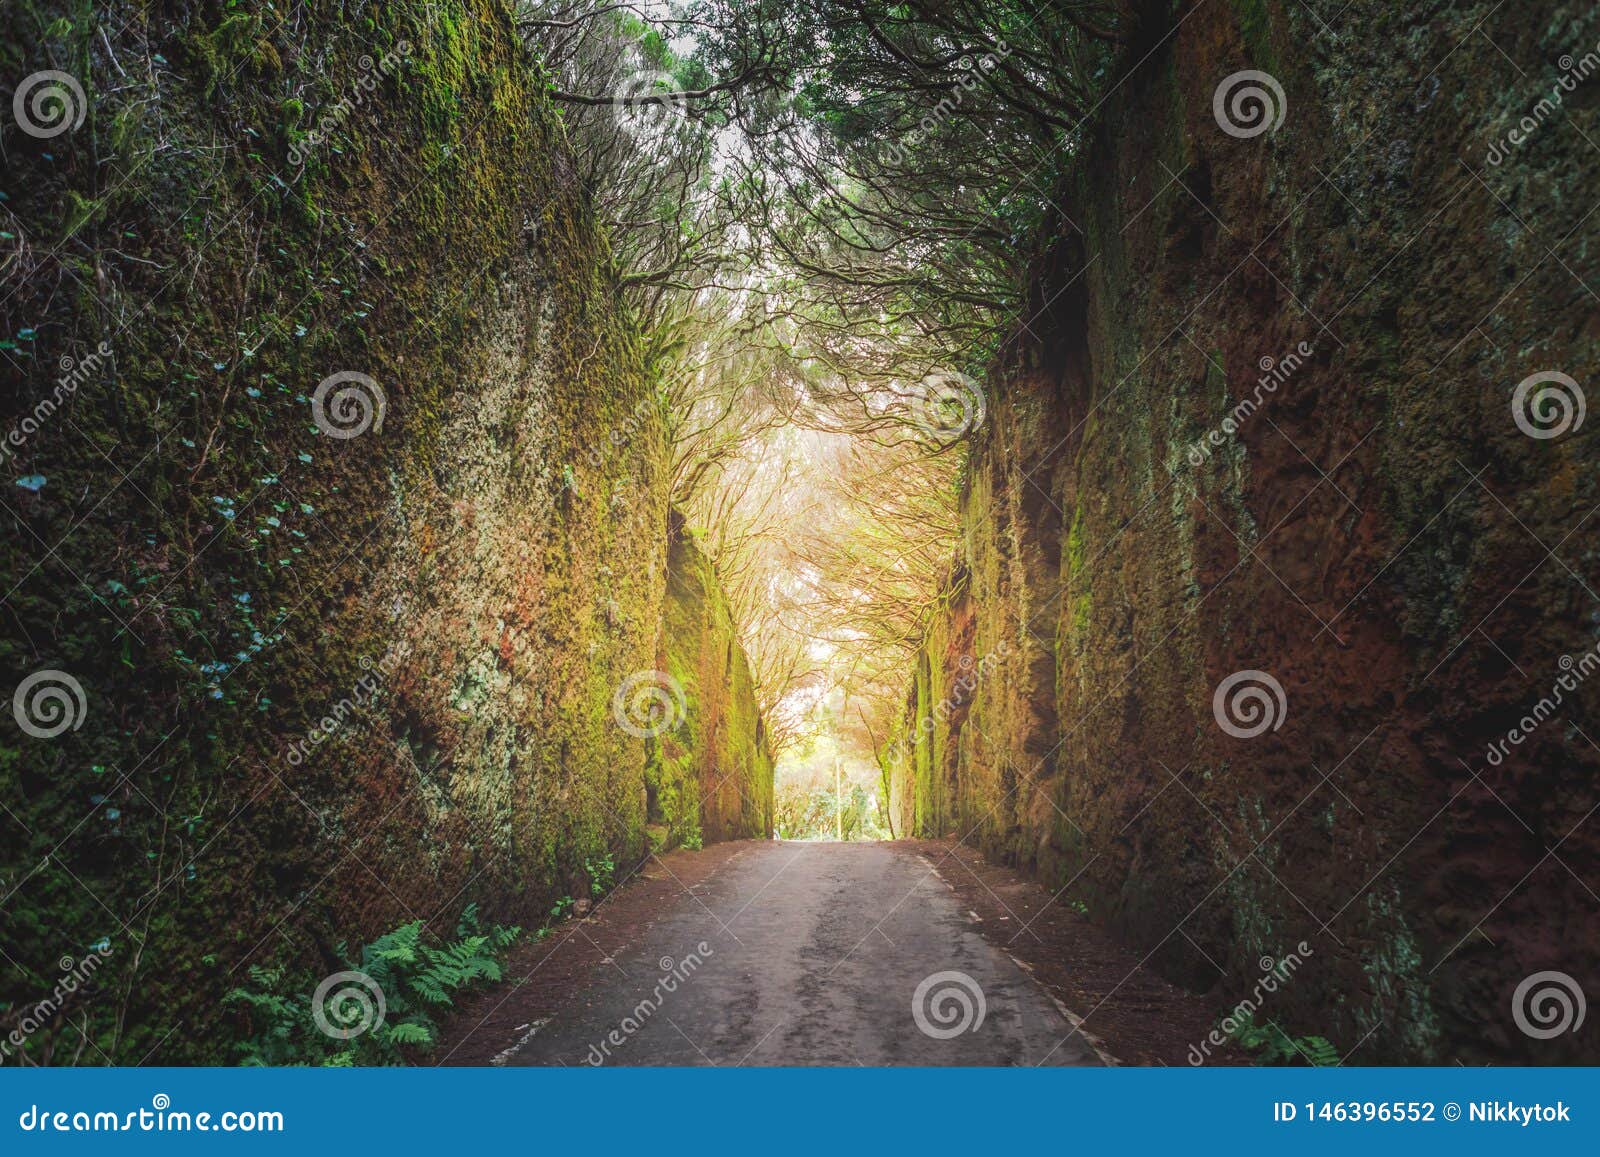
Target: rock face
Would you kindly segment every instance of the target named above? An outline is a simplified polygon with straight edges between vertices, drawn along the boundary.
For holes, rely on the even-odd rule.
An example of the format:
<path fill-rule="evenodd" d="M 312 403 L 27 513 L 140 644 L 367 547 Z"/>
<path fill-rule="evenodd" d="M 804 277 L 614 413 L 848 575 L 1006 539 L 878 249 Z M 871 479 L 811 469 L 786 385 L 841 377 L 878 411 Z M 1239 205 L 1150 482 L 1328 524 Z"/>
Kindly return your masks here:
<path fill-rule="evenodd" d="M 221 5 L 111 6 L 90 26 L 49 3 L 28 17 L 45 39 L 6 46 L 5 75 L 65 70 L 82 91 L 83 124 L 47 138 L 5 121 L 5 430 L 3 688 L 63 686 L 74 726 L 54 734 L 20 707 L 0 721 L 0 848 L 4 848 L 4 1028 L 56 986 L 59 957 L 102 957 L 92 984 L 23 1028 L 33 1060 L 194 1061 L 226 1057 L 217 1000 L 255 965 L 289 964 L 320 975 L 342 966 L 340 952 L 413 917 L 453 924 L 469 900 L 495 920 L 535 924 L 560 895 L 587 895 L 592 862 L 614 855 L 620 877 L 644 855 L 660 756 L 617 719 L 616 688 L 659 667 L 669 578 L 662 416 L 601 237 L 576 186 L 562 129 L 498 2 L 387 4 L 379 15 L 324 4 L 285 20 Z M 712 721 L 680 735 L 682 767 L 729 774 L 695 824 L 707 837 L 764 833 L 771 787 L 746 669 L 727 658 Z M 734 648 L 721 619 L 677 646 Z M 715 579 L 700 567 L 695 598 L 711 603 Z"/>
<path fill-rule="evenodd" d="M 989 379 L 988 418 L 974 439 L 960 566 L 922 652 L 891 784 L 896 830 L 960 835 L 1035 873 L 1149 955 L 1148 966 L 1214 997 L 1219 1018 L 1250 993 L 1266 958 L 1310 951 L 1261 1015 L 1297 1033 L 1326 1035 L 1355 1061 L 1595 1061 L 1593 1032 L 1538 1039 L 1519 1030 L 1511 1002 L 1523 978 L 1553 969 L 1600 993 L 1599 679 L 1600 573 L 1596 434 L 1557 404 L 1599 384 L 1600 215 L 1592 215 L 1599 78 L 1584 81 L 1515 145 L 1507 135 L 1600 41 L 1600 19 L 1588 3 L 1469 9 L 1355 2 L 1325 29 L 1307 5 L 1235 0 L 1150 16 L 1130 59 L 1148 58 L 1110 90 L 1059 201 L 1068 216 L 1040 266 L 1033 313 Z M 1265 72 L 1283 89 L 1277 129 L 1247 136 L 1220 85 L 1241 70 Z"/>
<path fill-rule="evenodd" d="M 752 674 L 724 594 L 709 562 L 675 519 L 667 557 L 668 578 L 661 658 L 669 695 L 678 696 L 674 722 L 652 738 L 646 775 L 651 836 L 663 844 L 762 837 L 772 832 L 773 766 L 756 700 Z"/>

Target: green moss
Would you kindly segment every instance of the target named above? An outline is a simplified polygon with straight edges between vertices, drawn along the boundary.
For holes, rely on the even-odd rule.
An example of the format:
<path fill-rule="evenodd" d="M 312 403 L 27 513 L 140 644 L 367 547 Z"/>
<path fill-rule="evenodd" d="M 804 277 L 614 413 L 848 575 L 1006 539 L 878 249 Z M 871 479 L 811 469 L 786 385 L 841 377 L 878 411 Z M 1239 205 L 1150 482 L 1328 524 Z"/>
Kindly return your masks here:
<path fill-rule="evenodd" d="M 731 612 L 711 564 L 686 532 L 672 536 L 667 555 L 668 572 L 661 649 L 671 694 L 681 695 L 682 710 L 671 726 L 650 740 L 646 774 L 649 822 L 664 828 L 663 843 L 697 845 L 702 839 L 763 838 L 772 832 L 773 765 L 756 701 L 754 681 Z"/>
<path fill-rule="evenodd" d="M 1083 576 L 1086 560 L 1086 553 L 1084 523 L 1084 511 L 1081 505 L 1075 506 L 1065 549 L 1066 576 L 1069 580 L 1074 576 Z"/>
<path fill-rule="evenodd" d="M 1272 20 L 1267 0 L 1231 0 L 1252 67 L 1276 75 L 1282 69 L 1272 45 Z"/>
<path fill-rule="evenodd" d="M 55 741 L 0 742 L 0 793 L 22 804 L 0 819 L 5 878 L 27 881 L 9 901 L 0 946 L 23 970 L 8 970 L 0 1000 L 16 1005 L 53 988 L 56 959 L 111 936 L 110 997 L 85 1008 L 88 1038 L 112 1060 L 208 1061 L 226 1055 L 216 999 L 246 966 L 320 967 L 331 944 L 368 938 L 471 887 L 493 919 L 531 924 L 606 854 L 627 867 L 647 852 L 645 744 L 616 727 L 611 696 L 625 675 L 657 665 L 666 569 L 665 453 L 658 414 L 589 482 L 563 490 L 558 463 L 582 463 L 595 438 L 656 393 L 630 322 L 618 312 L 609 248 L 566 172 L 565 136 L 501 6 L 488 0 L 401 1 L 358 12 L 321 8 L 288 22 L 205 9 L 156 24 L 137 18 L 106 25 L 118 60 L 168 60 L 151 81 L 119 76 L 93 21 L 68 20 L 72 46 L 49 45 L 54 62 L 76 59 L 93 105 L 82 129 L 18 160 L 8 205 L 38 238 L 71 237 L 73 281 L 26 281 L 6 305 L 5 334 L 41 333 L 17 406 L 33 406 L 63 358 L 112 342 L 115 364 L 76 391 L 69 414 L 30 440 L 18 468 L 49 479 L 10 519 L 0 573 L 27 648 L 0 638 L 7 687 L 42 664 L 73 672 L 91 704 L 84 727 Z M 388 397 L 384 428 L 341 443 L 315 432 L 309 395 L 335 370 L 369 373 Z M 305 757 L 285 753 L 391 654 L 398 656 L 349 724 Z M 373 60 L 406 42 L 404 62 L 319 141 L 307 140 Z M 765 756 L 745 672 L 731 687 L 725 728 Z M 764 831 L 761 763 L 753 762 L 740 832 Z M 24 546 L 36 536 L 60 547 L 42 561 Z M 291 143 L 307 151 L 303 172 L 284 160 Z M 73 823 L 79 838 L 40 863 Z M 54 1046 L 48 1030 L 29 1044 L 37 1058 Z M 100 503 L 86 521 L 72 495 Z"/>

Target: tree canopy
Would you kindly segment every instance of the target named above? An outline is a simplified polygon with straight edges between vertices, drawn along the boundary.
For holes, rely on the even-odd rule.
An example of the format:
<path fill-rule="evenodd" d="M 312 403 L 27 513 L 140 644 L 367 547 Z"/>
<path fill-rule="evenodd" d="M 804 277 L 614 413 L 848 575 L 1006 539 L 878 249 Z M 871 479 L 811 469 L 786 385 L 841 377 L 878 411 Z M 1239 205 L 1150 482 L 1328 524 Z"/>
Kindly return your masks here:
<path fill-rule="evenodd" d="M 673 500 L 702 539 L 734 604 L 778 747 L 798 736 L 818 695 L 843 688 L 867 732 L 881 729 L 902 695 L 897 682 L 952 564 L 966 438 L 984 421 L 986 370 L 1025 302 L 1029 262 L 1060 212 L 1050 199 L 1119 43 L 1117 7 L 1097 0 L 825 0 L 802 6 L 782 2 L 527 0 L 518 16 L 576 144 L 584 182 L 613 239 L 624 295 L 646 334 L 673 445 Z"/>

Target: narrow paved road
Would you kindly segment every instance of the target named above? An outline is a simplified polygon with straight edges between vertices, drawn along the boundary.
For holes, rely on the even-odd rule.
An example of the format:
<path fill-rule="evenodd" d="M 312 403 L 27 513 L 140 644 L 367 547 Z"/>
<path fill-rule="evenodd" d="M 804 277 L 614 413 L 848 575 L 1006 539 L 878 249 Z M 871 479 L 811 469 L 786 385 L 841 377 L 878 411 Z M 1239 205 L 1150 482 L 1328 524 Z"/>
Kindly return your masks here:
<path fill-rule="evenodd" d="M 510 1064 L 740 1065 L 1083 1065 L 1101 1062 L 1044 991 L 1004 953 L 987 942 L 925 859 L 885 844 L 753 843 L 658 917 L 601 977 L 503 1059 Z"/>

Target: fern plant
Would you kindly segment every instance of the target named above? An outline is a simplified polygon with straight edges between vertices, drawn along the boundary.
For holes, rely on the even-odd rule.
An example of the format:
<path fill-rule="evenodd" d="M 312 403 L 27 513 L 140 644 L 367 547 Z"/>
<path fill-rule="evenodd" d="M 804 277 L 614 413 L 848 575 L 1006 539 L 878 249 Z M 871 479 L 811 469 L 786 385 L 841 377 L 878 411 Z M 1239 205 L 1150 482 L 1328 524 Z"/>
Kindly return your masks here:
<path fill-rule="evenodd" d="M 437 1031 L 434 1015 L 450 1007 L 462 990 L 501 979 L 500 959 L 521 934 L 515 926 L 481 929 L 476 903 L 463 912 L 453 941 L 441 942 L 427 934 L 421 920 L 404 924 L 363 947 L 349 970 L 362 972 L 383 996 L 383 1022 L 345 1041 L 319 1030 L 311 1003 L 314 982 L 305 977 L 289 978 L 282 969 L 250 968 L 250 986 L 233 989 L 223 1003 L 243 1013 L 251 1032 L 237 1047 L 242 1063 L 257 1065 L 315 1064 L 330 1065 L 404 1064 L 406 1047 L 425 1050 L 435 1044 Z"/>
<path fill-rule="evenodd" d="M 235 988 L 224 996 L 223 1005 L 240 1008 L 257 1031 L 241 1048 L 241 1059 L 245 1064 L 266 1065 L 287 1065 L 308 1063 L 302 1054 L 304 1046 L 297 1029 L 302 1011 L 285 992 L 284 969 L 252 965 L 248 971 L 250 986 Z"/>
<path fill-rule="evenodd" d="M 1343 1061 L 1337 1048 L 1326 1038 L 1318 1034 L 1295 1038 L 1295 1045 L 1309 1065 L 1317 1067 L 1338 1067 Z"/>
<path fill-rule="evenodd" d="M 1237 1023 L 1231 1037 L 1245 1050 L 1255 1054 L 1256 1065 L 1306 1065 L 1316 1067 L 1336 1067 L 1342 1062 L 1337 1048 L 1326 1038 L 1318 1035 L 1292 1037 L 1272 1022 L 1260 1026 L 1254 1022 L 1253 1016 L 1247 1013 L 1234 1018 Z"/>

